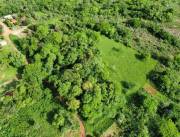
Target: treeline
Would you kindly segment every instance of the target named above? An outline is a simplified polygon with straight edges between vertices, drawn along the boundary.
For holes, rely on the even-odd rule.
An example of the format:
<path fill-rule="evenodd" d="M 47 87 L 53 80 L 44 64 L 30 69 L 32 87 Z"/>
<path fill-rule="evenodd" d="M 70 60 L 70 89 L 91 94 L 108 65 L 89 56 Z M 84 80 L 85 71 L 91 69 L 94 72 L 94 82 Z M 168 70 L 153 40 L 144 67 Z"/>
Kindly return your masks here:
<path fill-rule="evenodd" d="M 97 15 L 103 13 L 104 15 L 108 15 L 111 10 L 112 14 L 119 14 L 126 17 L 128 16 L 132 17 L 136 17 L 157 21 L 165 21 L 170 20 L 174 12 L 172 1 L 168 0 L 150 0 L 152 1 L 146 0 L 140 1 L 136 0 L 132 0 L 116 1 L 118 0 L 113 1 L 101 0 L 102 1 L 97 0 L 91 1 L 83 1 L 79 0 L 71 1 L 70 4 L 66 1 L 60 1 L 56 0 L 52 1 L 48 0 L 35 0 L 31 1 L 27 0 L 28 1 L 16 0 L 17 1 L 9 0 L 3 0 L 1 3 L 1 15 L 9 13 L 22 12 L 28 12 L 32 13 L 32 10 L 37 11 L 45 11 L 45 10 L 49 11 L 62 12 L 66 12 L 61 10 L 60 9 L 68 7 L 72 7 L 68 9 L 70 10 L 74 10 L 74 8 L 78 8 L 78 9 L 82 8 L 88 10 L 92 10 L 88 13 L 92 14 L 96 14 Z M 102 11 L 99 10 L 103 8 L 103 12 Z M 81 6 L 83 7 L 79 7 L 79 5 Z M 89 7 L 86 6 L 89 5 Z"/>

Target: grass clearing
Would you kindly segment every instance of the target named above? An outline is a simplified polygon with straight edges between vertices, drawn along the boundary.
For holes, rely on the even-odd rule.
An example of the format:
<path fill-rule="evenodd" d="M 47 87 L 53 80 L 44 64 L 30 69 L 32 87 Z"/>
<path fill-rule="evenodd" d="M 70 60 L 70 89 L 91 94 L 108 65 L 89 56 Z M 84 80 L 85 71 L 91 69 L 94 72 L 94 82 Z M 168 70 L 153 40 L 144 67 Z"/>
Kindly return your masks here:
<path fill-rule="evenodd" d="M 109 72 L 109 76 L 111 80 L 115 82 L 120 84 L 124 81 L 130 83 L 131 83 L 136 86 L 129 89 L 128 88 L 127 96 L 137 91 L 139 88 L 143 88 L 146 83 L 148 82 L 147 78 L 147 74 L 155 67 L 156 63 L 156 61 L 151 58 L 147 58 L 141 60 L 137 58 L 138 52 L 132 49 L 114 41 L 104 36 L 101 36 L 100 39 L 99 43 L 97 44 L 97 48 L 100 50 L 103 62 L 104 62 Z M 112 128 L 113 127 L 113 125 L 110 130 L 110 134 L 113 134 L 113 131 L 117 129 L 117 125 L 116 128 Z M 108 130 L 104 132 L 103 136 L 109 135 L 109 130 Z M 98 120 L 101 121 L 101 119 Z"/>
<path fill-rule="evenodd" d="M 132 91 L 135 91 L 140 88 L 143 87 L 147 80 L 146 75 L 153 69 L 156 64 L 156 61 L 151 58 L 148 58 L 143 60 L 139 60 L 136 56 L 138 53 L 134 50 L 121 44 L 114 41 L 103 36 L 101 36 L 100 39 L 99 44 L 98 42 L 97 46 L 101 53 L 102 58 L 105 63 L 105 64 L 109 70 L 110 74 L 110 78 L 112 81 L 116 81 L 121 83 L 123 81 L 129 82 L 135 84 L 134 89 L 133 87 Z"/>
<path fill-rule="evenodd" d="M 15 78 L 16 74 L 17 73 L 15 68 L 8 66 L 8 67 L 4 65 L 0 65 L 1 69 L 0 67 L 0 84 L 1 84 L 14 78 Z"/>
<path fill-rule="evenodd" d="M 6 64 L 2 63 L 4 64 L 0 64 L 0 85 L 5 82 L 13 79 L 16 77 L 17 71 L 16 69 L 10 66 L 5 63 Z M 3 47 L 0 51 L 0 60 L 2 57 L 2 59 L 6 58 L 6 57 L 11 51 L 11 47 L 9 46 L 5 46 L 7 47 Z"/>

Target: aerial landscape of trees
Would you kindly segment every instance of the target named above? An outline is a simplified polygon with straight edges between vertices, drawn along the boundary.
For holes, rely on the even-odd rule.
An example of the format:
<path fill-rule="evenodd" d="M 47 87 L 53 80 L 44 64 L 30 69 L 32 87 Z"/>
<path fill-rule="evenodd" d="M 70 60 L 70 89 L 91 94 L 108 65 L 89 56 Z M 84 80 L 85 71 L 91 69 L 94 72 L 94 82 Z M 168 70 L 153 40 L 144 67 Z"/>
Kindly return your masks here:
<path fill-rule="evenodd" d="M 180 108 L 179 104 L 180 98 L 180 38 L 169 31 L 165 25 L 178 17 L 180 3 L 176 0 L 98 0 L 87 1 L 77 0 L 68 1 L 64 0 L 14 0 L 2 0 L 0 3 L 0 17 L 12 14 L 16 14 L 18 17 L 17 21 L 23 20 L 24 23 L 13 24 L 10 22 L 2 21 L 4 24 L 13 29 L 23 24 L 27 27 L 27 36 L 23 37 L 9 36 L 18 51 L 11 50 L 10 45 L 0 47 L 0 137 L 49 137 L 53 136 L 57 137 L 61 136 L 80 137 L 158 137 L 178 137 L 180 129 Z M 111 52 L 106 52 L 107 48 L 104 44 L 103 50 L 97 47 L 104 37 L 118 44 L 124 48 L 123 50 L 117 46 L 112 48 Z M 136 62 L 140 64 L 150 62 L 149 65 L 142 67 L 142 74 L 146 76 L 142 80 L 138 74 L 136 66 Z M 102 135 L 115 123 L 119 130 L 112 134 Z M 124 73 L 121 69 L 125 64 L 117 68 L 119 62 L 123 62 L 125 57 L 128 67 Z M 104 52 L 111 62 L 115 62 L 111 67 L 103 57 Z M 151 60 L 154 62 L 154 67 L 146 72 L 143 69 L 152 65 Z M 134 54 L 120 57 L 124 50 Z M 7 75 L 13 72 L 15 72 L 11 79 Z M 83 129 L 86 135 L 80 134 Z M 135 61 L 131 63 L 131 55 Z M 117 62 L 113 58 L 121 58 Z M 1 86 L 4 81 L 9 83 Z M 134 75 L 140 78 L 134 80 Z M 0 28 L 0 35 L 4 30 Z M 79 125 L 83 124 L 85 130 Z M 132 76 L 131 69 L 135 74 Z M 148 89 L 144 85 L 149 85 Z"/>

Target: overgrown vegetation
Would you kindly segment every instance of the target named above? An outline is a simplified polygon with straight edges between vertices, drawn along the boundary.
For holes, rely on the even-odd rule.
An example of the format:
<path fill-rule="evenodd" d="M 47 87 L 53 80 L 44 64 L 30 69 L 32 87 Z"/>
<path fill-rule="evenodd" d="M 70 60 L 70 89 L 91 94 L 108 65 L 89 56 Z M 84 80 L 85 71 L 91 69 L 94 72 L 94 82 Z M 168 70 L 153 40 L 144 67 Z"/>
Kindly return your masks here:
<path fill-rule="evenodd" d="M 126 137 L 175 137 L 179 136 L 180 126 L 179 122 L 180 110 L 179 102 L 180 94 L 180 39 L 166 31 L 162 26 L 163 23 L 173 19 L 177 12 L 174 8 L 178 6 L 177 0 L 113 0 L 115 1 L 103 0 L 84 1 L 78 0 L 66 1 L 52 0 L 2 0 L 0 3 L 0 15 L 17 14 L 19 20 L 23 18 L 24 24 L 28 26 L 29 32 L 27 36 L 22 39 L 11 35 L 11 38 L 19 52 L 13 50 L 7 46 L 0 49 L 0 87 L 0 136 L 5 137 L 12 137 L 16 136 L 29 137 L 42 137 L 60 136 L 64 137 L 68 136 L 73 137 L 79 136 L 84 131 L 80 124 L 84 124 L 86 136 L 100 136 L 114 123 L 121 130 L 115 135 Z M 143 88 L 146 83 L 151 83 L 158 93 L 151 95 Z M 3 29 L 0 29 L 0 33 L 3 33 Z"/>

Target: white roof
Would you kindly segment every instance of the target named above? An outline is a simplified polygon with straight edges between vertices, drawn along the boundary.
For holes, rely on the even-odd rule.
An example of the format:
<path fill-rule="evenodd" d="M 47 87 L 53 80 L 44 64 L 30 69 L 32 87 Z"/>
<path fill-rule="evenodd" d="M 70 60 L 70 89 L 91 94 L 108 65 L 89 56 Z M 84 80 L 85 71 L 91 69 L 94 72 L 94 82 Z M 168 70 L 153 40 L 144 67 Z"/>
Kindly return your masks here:
<path fill-rule="evenodd" d="M 8 44 L 7 43 L 5 40 L 0 40 L 0 46 L 4 46 Z"/>
<path fill-rule="evenodd" d="M 12 15 L 7 15 L 2 18 L 6 19 L 13 19 Z"/>

